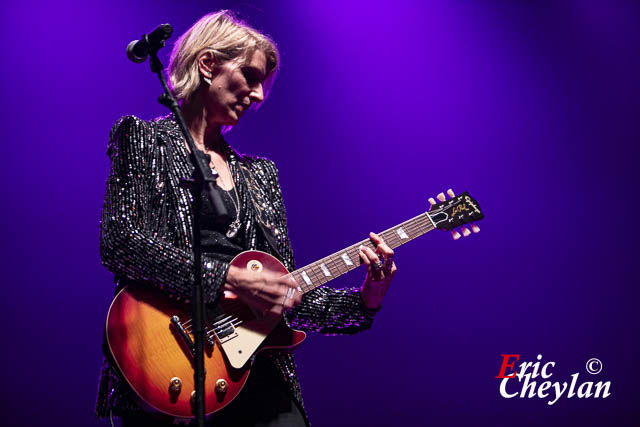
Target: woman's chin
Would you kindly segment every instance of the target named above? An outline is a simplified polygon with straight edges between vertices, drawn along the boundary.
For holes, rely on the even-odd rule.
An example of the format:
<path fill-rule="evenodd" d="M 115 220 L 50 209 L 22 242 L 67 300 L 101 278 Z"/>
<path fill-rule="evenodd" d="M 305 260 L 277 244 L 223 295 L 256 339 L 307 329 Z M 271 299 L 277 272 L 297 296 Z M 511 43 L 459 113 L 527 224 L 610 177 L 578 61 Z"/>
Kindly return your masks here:
<path fill-rule="evenodd" d="M 242 116 L 242 114 L 232 110 L 229 114 L 228 116 L 227 125 L 231 125 L 232 126 L 237 124 Z"/>
<path fill-rule="evenodd" d="M 217 126 L 233 126 L 237 125 L 240 119 L 238 116 L 234 115 L 229 115 L 229 116 L 224 119 L 225 120 L 220 120 L 216 121 Z"/>

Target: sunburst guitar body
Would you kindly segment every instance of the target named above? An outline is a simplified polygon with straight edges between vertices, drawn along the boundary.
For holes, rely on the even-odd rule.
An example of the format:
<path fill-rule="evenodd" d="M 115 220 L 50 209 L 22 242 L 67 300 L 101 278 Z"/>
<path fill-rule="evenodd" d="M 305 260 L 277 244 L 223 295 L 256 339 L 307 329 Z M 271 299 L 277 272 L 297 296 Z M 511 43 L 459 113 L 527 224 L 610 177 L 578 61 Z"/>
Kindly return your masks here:
<path fill-rule="evenodd" d="M 194 389 L 192 340 L 189 304 L 180 304 L 148 285 L 129 285 L 119 292 L 112 303 L 107 317 L 106 328 L 107 345 L 121 373 L 146 408 L 178 418 L 193 418 L 193 406 L 191 396 Z M 257 316 L 234 296 L 227 293 L 214 313 L 209 313 L 206 331 L 208 338 L 204 358 L 206 374 L 205 387 L 205 406 L 207 414 L 215 412 L 227 405 L 237 396 L 247 380 L 254 354 L 261 351 L 290 351 L 306 338 L 306 333 L 288 328 L 282 320 Z M 257 272 L 265 270 L 287 275 L 288 271 L 277 259 L 266 253 L 257 251 L 239 253 L 230 264 Z"/>

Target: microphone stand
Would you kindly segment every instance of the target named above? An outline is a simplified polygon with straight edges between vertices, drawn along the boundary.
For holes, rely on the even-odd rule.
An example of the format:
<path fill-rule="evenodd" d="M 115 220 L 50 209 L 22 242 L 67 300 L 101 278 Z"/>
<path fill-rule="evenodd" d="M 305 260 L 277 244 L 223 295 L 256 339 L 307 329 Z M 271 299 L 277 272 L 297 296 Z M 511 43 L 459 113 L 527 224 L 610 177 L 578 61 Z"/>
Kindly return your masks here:
<path fill-rule="evenodd" d="M 173 96 L 162 73 L 163 67 L 156 53 L 164 44 L 164 40 L 161 44 L 151 47 L 149 52 L 151 71 L 158 75 L 164 91 L 158 101 L 171 110 L 185 138 L 190 151 L 190 159 L 195 168 L 192 177 L 188 179 L 182 178 L 180 185 L 190 190 L 195 200 L 193 224 L 194 280 L 192 298 L 192 308 L 194 343 L 194 354 L 195 414 L 197 426 L 204 427 L 205 408 L 204 391 L 205 378 L 204 361 L 205 308 L 202 281 L 202 251 L 200 239 L 200 219 L 202 207 L 202 190 L 206 191 L 209 197 L 215 217 L 222 222 L 228 222 L 231 218 L 222 200 L 216 182 L 218 174 L 209 168 L 210 156 L 197 149 L 180 111 L 180 106 Z"/>

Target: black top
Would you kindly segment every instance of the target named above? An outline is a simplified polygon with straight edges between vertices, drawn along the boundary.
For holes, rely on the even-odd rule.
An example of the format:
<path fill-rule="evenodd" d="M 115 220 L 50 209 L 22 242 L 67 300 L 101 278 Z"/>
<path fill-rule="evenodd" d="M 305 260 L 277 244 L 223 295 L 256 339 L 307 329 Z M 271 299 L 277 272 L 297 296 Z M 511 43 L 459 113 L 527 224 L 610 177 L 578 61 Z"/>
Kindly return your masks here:
<path fill-rule="evenodd" d="M 220 191 L 223 203 L 224 203 L 231 219 L 227 223 L 222 224 L 213 217 L 212 209 L 208 199 L 207 192 L 202 191 L 203 203 L 201 222 L 201 239 L 202 253 L 224 262 L 229 262 L 238 254 L 246 250 L 247 246 L 244 230 L 244 226 L 240 228 L 234 237 L 230 238 L 226 236 L 230 224 L 236 218 L 237 212 L 236 205 L 241 198 L 236 196 L 236 186 L 229 191 Z M 240 212 L 240 223 L 244 224 L 246 220 L 246 212 Z"/>

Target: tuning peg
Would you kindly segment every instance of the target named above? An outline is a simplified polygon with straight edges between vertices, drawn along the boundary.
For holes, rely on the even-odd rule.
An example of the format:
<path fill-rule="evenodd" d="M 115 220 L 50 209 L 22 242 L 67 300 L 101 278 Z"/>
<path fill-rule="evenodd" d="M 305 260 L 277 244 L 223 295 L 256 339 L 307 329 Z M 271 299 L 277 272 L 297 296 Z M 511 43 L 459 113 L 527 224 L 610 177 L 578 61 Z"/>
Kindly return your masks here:
<path fill-rule="evenodd" d="M 447 200 L 446 199 L 445 195 L 442 192 L 440 193 L 436 196 L 438 200 L 443 201 Z"/>
<path fill-rule="evenodd" d="M 435 205 L 436 203 L 435 199 L 432 197 L 431 196 L 428 200 L 431 205 Z"/>
<path fill-rule="evenodd" d="M 459 232 L 455 230 L 451 230 L 451 233 L 454 240 L 457 240 L 461 238 L 461 236 Z"/>
<path fill-rule="evenodd" d="M 476 225 L 472 223 L 471 222 L 472 229 L 474 233 L 476 233 L 480 232 L 480 228 Z"/>
<path fill-rule="evenodd" d="M 448 188 L 447 193 L 451 198 L 455 197 L 455 195 L 452 189 L 449 189 Z"/>
<path fill-rule="evenodd" d="M 464 237 L 468 237 L 471 233 L 471 231 L 467 228 L 463 226 L 461 227 L 462 233 L 462 234 Z"/>

